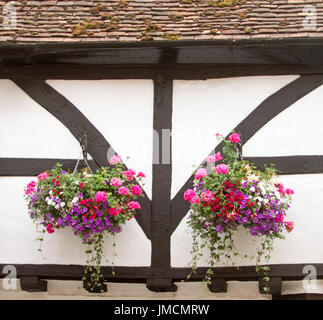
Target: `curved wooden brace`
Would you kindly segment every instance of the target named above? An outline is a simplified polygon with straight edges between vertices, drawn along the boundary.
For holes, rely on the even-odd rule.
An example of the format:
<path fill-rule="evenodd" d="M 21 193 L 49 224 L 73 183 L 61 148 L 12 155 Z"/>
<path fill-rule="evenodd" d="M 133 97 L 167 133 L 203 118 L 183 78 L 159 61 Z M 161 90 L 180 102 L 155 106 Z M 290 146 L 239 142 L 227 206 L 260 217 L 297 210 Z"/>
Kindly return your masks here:
<path fill-rule="evenodd" d="M 66 127 L 78 141 L 87 133 L 88 145 L 88 153 L 102 166 L 109 166 L 107 155 L 110 145 L 104 137 L 86 117 L 83 113 L 66 98 L 49 85 L 44 80 L 39 80 L 11 79 L 14 83 L 36 102 L 50 113 Z M 151 206 L 151 201 L 143 190 L 144 197 L 138 200 L 141 204 L 142 210 L 136 217 L 137 221 L 147 237 L 150 238 L 151 228 L 150 222 Z"/>
<path fill-rule="evenodd" d="M 302 76 L 288 84 L 270 96 L 265 100 L 239 124 L 234 130 L 242 135 L 244 144 L 259 130 L 266 124 L 280 113 L 300 99 L 323 84 L 323 75 L 305 75 L 307 76 Z M 177 227 L 186 214 L 189 209 L 189 205 L 187 201 L 185 201 L 183 195 L 186 189 L 192 187 L 194 176 L 192 175 L 177 193 L 171 203 L 171 232 L 174 232 Z M 211 153 L 220 151 L 222 147 L 220 143 Z"/>

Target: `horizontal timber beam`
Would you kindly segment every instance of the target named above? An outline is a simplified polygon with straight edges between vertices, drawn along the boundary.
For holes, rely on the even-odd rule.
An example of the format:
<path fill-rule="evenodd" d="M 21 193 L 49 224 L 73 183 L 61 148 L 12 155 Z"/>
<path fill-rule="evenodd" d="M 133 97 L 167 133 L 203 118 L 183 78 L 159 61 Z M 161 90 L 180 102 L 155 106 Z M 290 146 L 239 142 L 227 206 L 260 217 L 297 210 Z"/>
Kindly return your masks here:
<path fill-rule="evenodd" d="M 187 275 L 191 272 L 190 268 L 182 267 L 184 268 L 172 267 L 168 268 L 148 267 L 125 267 L 117 266 L 113 268 L 108 266 L 103 266 L 102 270 L 105 280 L 112 282 L 146 282 L 146 279 L 151 277 L 152 273 L 160 278 L 170 278 L 175 281 L 179 281 L 187 279 Z M 6 265 L 16 266 L 18 278 L 36 276 L 42 279 L 73 280 L 80 280 L 83 276 L 83 271 L 85 266 L 79 265 L 35 264 L 20 264 L 9 263 L 5 264 L 0 264 L 0 278 L 8 275 L 1 272 Z M 305 264 L 281 264 L 269 265 L 270 269 L 267 273 L 269 277 L 279 277 L 286 281 L 297 280 L 302 280 L 308 274 L 303 272 L 304 267 L 310 265 L 316 268 L 317 276 L 318 279 L 323 279 L 323 264 L 307 263 Z M 257 281 L 262 275 L 262 271 L 256 272 L 256 266 L 242 266 L 238 267 L 221 267 L 211 268 L 214 272 L 214 278 L 224 279 L 227 281 Z M 196 274 L 192 274 L 188 281 L 202 281 L 209 267 L 200 267 L 196 269 Z M 115 276 L 111 273 L 114 269 Z"/>

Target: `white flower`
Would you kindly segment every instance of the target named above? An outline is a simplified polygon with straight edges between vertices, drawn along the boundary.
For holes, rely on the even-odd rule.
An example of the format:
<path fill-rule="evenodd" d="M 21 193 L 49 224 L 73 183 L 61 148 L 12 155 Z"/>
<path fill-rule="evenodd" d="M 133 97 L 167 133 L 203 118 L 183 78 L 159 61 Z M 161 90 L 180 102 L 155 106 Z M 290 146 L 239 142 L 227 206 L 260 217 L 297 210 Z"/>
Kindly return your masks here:
<path fill-rule="evenodd" d="M 250 190 L 251 192 L 255 192 L 256 191 L 255 187 L 251 187 Z"/>
<path fill-rule="evenodd" d="M 78 202 L 78 197 L 74 197 L 72 201 L 72 204 L 74 204 Z"/>
<path fill-rule="evenodd" d="M 65 202 L 62 202 L 61 205 L 62 209 L 65 205 Z"/>
<path fill-rule="evenodd" d="M 79 181 L 75 181 L 76 186 L 78 183 L 79 185 Z"/>
<path fill-rule="evenodd" d="M 55 206 L 55 209 L 59 209 L 59 205 L 57 203 Z"/>

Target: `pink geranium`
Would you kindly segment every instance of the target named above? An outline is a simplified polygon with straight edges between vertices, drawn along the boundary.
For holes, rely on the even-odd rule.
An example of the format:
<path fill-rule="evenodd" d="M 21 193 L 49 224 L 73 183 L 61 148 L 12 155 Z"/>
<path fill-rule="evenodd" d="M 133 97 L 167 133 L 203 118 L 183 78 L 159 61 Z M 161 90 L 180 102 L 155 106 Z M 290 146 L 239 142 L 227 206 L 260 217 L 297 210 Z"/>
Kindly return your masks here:
<path fill-rule="evenodd" d="M 118 189 L 118 194 L 121 195 L 128 195 L 129 193 L 129 189 L 123 186 Z"/>
<path fill-rule="evenodd" d="M 128 208 L 131 209 L 140 209 L 141 207 L 139 203 L 135 201 L 130 201 L 128 204 Z"/>
<path fill-rule="evenodd" d="M 121 161 L 121 157 L 119 155 L 115 155 L 111 157 L 110 162 L 109 160 L 110 165 L 119 164 Z"/>
<path fill-rule="evenodd" d="M 292 231 L 294 227 L 294 223 L 290 221 L 289 222 L 285 222 L 284 225 L 287 231 L 290 232 Z"/>
<path fill-rule="evenodd" d="M 53 226 L 52 224 L 48 224 L 46 227 L 47 232 L 51 234 L 52 233 L 54 233 Z"/>
<path fill-rule="evenodd" d="M 286 194 L 290 194 L 288 195 L 294 194 L 294 190 L 290 189 L 291 188 L 286 188 L 285 190 Z"/>
<path fill-rule="evenodd" d="M 233 134 L 229 136 L 229 140 L 233 143 L 238 143 L 240 142 L 240 138 L 239 134 L 235 133 L 233 133 Z"/>
<path fill-rule="evenodd" d="M 201 193 L 201 199 L 206 202 L 208 202 L 212 200 L 213 196 L 213 192 L 208 190 L 209 191 L 205 191 Z"/>
<path fill-rule="evenodd" d="M 219 174 L 227 174 L 229 171 L 229 169 L 227 165 L 225 164 L 220 164 L 216 166 L 215 169 L 218 175 Z"/>
<path fill-rule="evenodd" d="M 122 175 L 126 177 L 128 181 L 132 181 L 134 177 L 134 176 L 136 173 L 136 171 L 131 169 L 129 169 L 127 170 L 123 172 L 122 171 Z"/>
<path fill-rule="evenodd" d="M 26 188 L 25 190 L 25 194 L 28 195 L 35 190 L 36 182 L 34 181 L 32 181 L 28 183 Z"/>
<path fill-rule="evenodd" d="M 200 199 L 196 196 L 192 197 L 189 201 L 193 204 L 199 204 L 200 203 Z"/>
<path fill-rule="evenodd" d="M 120 207 L 119 203 L 117 208 L 115 207 L 111 207 L 107 210 L 109 214 L 113 216 L 118 216 L 116 215 L 120 214 L 121 210 L 121 205 Z"/>
<path fill-rule="evenodd" d="M 136 185 L 132 185 L 134 186 L 131 186 L 131 192 L 133 195 L 137 195 L 137 196 L 141 195 L 142 191 L 143 190 L 139 187 L 141 186 Z"/>
<path fill-rule="evenodd" d="M 190 189 L 189 189 L 185 191 L 184 195 L 184 199 L 190 201 L 192 197 L 193 198 L 195 195 L 196 197 L 196 192 L 194 190 Z"/>
<path fill-rule="evenodd" d="M 146 177 L 144 173 L 140 171 L 139 173 L 138 171 L 137 177 L 141 177 L 145 178 Z"/>
<path fill-rule="evenodd" d="M 203 177 L 206 177 L 207 175 L 206 169 L 202 168 L 201 168 L 197 170 L 195 174 L 195 179 L 199 179 Z"/>
<path fill-rule="evenodd" d="M 217 152 L 214 156 L 215 163 L 216 162 L 222 160 L 223 158 L 220 152 Z"/>
<path fill-rule="evenodd" d="M 94 197 L 94 200 L 99 203 L 102 202 L 104 202 L 106 200 L 107 196 L 106 192 L 102 191 L 100 191 L 96 193 Z"/>
<path fill-rule="evenodd" d="M 123 182 L 122 181 L 120 178 L 115 177 L 110 180 L 110 185 L 116 187 L 117 187 L 121 186 Z"/>
<path fill-rule="evenodd" d="M 210 155 L 206 157 L 206 162 L 209 163 L 214 163 L 215 161 L 214 155 Z"/>
<path fill-rule="evenodd" d="M 49 177 L 49 173 L 48 175 L 47 171 L 43 171 L 45 172 L 39 174 L 38 176 L 38 180 L 41 181 L 47 179 Z"/>

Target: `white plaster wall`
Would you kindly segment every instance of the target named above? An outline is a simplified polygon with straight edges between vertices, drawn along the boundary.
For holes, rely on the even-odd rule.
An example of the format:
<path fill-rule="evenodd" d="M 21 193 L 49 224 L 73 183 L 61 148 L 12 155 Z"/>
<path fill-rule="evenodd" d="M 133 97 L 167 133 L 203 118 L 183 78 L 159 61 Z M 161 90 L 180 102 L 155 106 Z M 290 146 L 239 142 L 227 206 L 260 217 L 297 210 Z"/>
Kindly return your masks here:
<path fill-rule="evenodd" d="M 267 77 L 257 77 L 209 80 L 205 81 L 174 81 L 173 151 L 173 165 L 172 198 L 193 171 L 194 167 L 201 163 L 216 144 L 215 136 L 216 132 L 226 135 L 266 98 L 290 82 L 297 78 L 293 76 L 271 76 Z M 294 201 L 288 215 L 295 223 L 295 228 L 292 233 L 286 235 L 286 241 L 276 240 L 270 263 L 274 264 L 291 263 L 323 263 L 323 251 L 321 247 L 323 240 L 323 218 L 322 214 L 323 174 L 314 174 L 310 175 L 297 175 L 281 176 L 282 182 L 287 186 L 295 190 Z M 303 154 L 321 154 L 322 150 L 323 125 L 323 109 L 320 104 L 320 98 L 323 94 L 322 86 L 290 107 L 257 133 L 244 150 L 244 156 L 273 156 Z M 191 258 L 190 254 L 192 239 L 189 228 L 186 223 L 188 214 L 182 221 L 171 237 L 171 266 L 176 267 L 182 267 L 187 266 Z M 254 254 L 256 249 L 260 242 L 254 239 L 244 230 L 240 230 L 236 235 L 238 245 L 238 251 L 250 255 Z M 238 257 L 234 260 L 237 265 L 253 265 L 255 261 Z M 202 259 L 199 266 L 207 266 L 206 261 Z"/>
<path fill-rule="evenodd" d="M 262 128 L 244 145 L 243 150 L 244 156 L 277 156 L 300 155 L 323 155 L 323 106 L 322 102 L 323 90 L 323 86 L 321 86 L 310 93 L 282 112 L 276 117 L 269 122 Z"/>
<path fill-rule="evenodd" d="M 221 79 L 215 79 L 203 81 L 186 81 L 180 80 L 174 81 L 173 98 L 173 119 L 172 142 L 173 169 L 172 178 L 172 196 L 173 198 L 183 184 L 190 176 L 195 166 L 199 165 L 217 144 L 215 134 L 219 133 L 225 136 L 232 130 L 265 99 L 289 83 L 297 78 L 297 76 L 263 76 L 259 77 L 244 77 Z"/>
<path fill-rule="evenodd" d="M 26 94 L 10 80 L 0 80 L 0 157 L 35 158 L 58 158 L 69 159 L 78 158 L 81 150 L 79 144 L 67 128 L 47 111 L 38 104 Z"/>
<path fill-rule="evenodd" d="M 151 80 L 128 80 L 108 81 L 48 81 L 52 86 L 72 102 L 90 120 L 112 145 L 115 151 L 121 155 L 128 167 L 144 172 L 147 177 L 144 188 L 150 198 L 151 197 L 153 93 L 153 85 Z M 80 148 L 78 143 L 67 129 L 49 113 L 31 99 L 9 80 L 0 80 L 0 157 L 75 158 L 79 156 Z M 87 259 L 80 239 L 72 234 L 70 230 L 58 230 L 53 235 L 46 234 L 43 249 L 44 260 L 38 252 L 37 234 L 34 226 L 28 215 L 23 189 L 26 184 L 35 177 L 0 177 L 0 263 L 28 263 L 41 264 L 45 263 L 62 264 L 84 264 Z M 149 266 L 151 257 L 151 244 L 142 231 L 137 222 L 133 219 L 124 226 L 124 232 L 116 236 L 117 254 L 114 263 L 119 266 Z M 112 239 L 107 239 L 105 246 L 106 258 L 110 260 L 102 263 L 110 265 L 112 256 Z"/>

